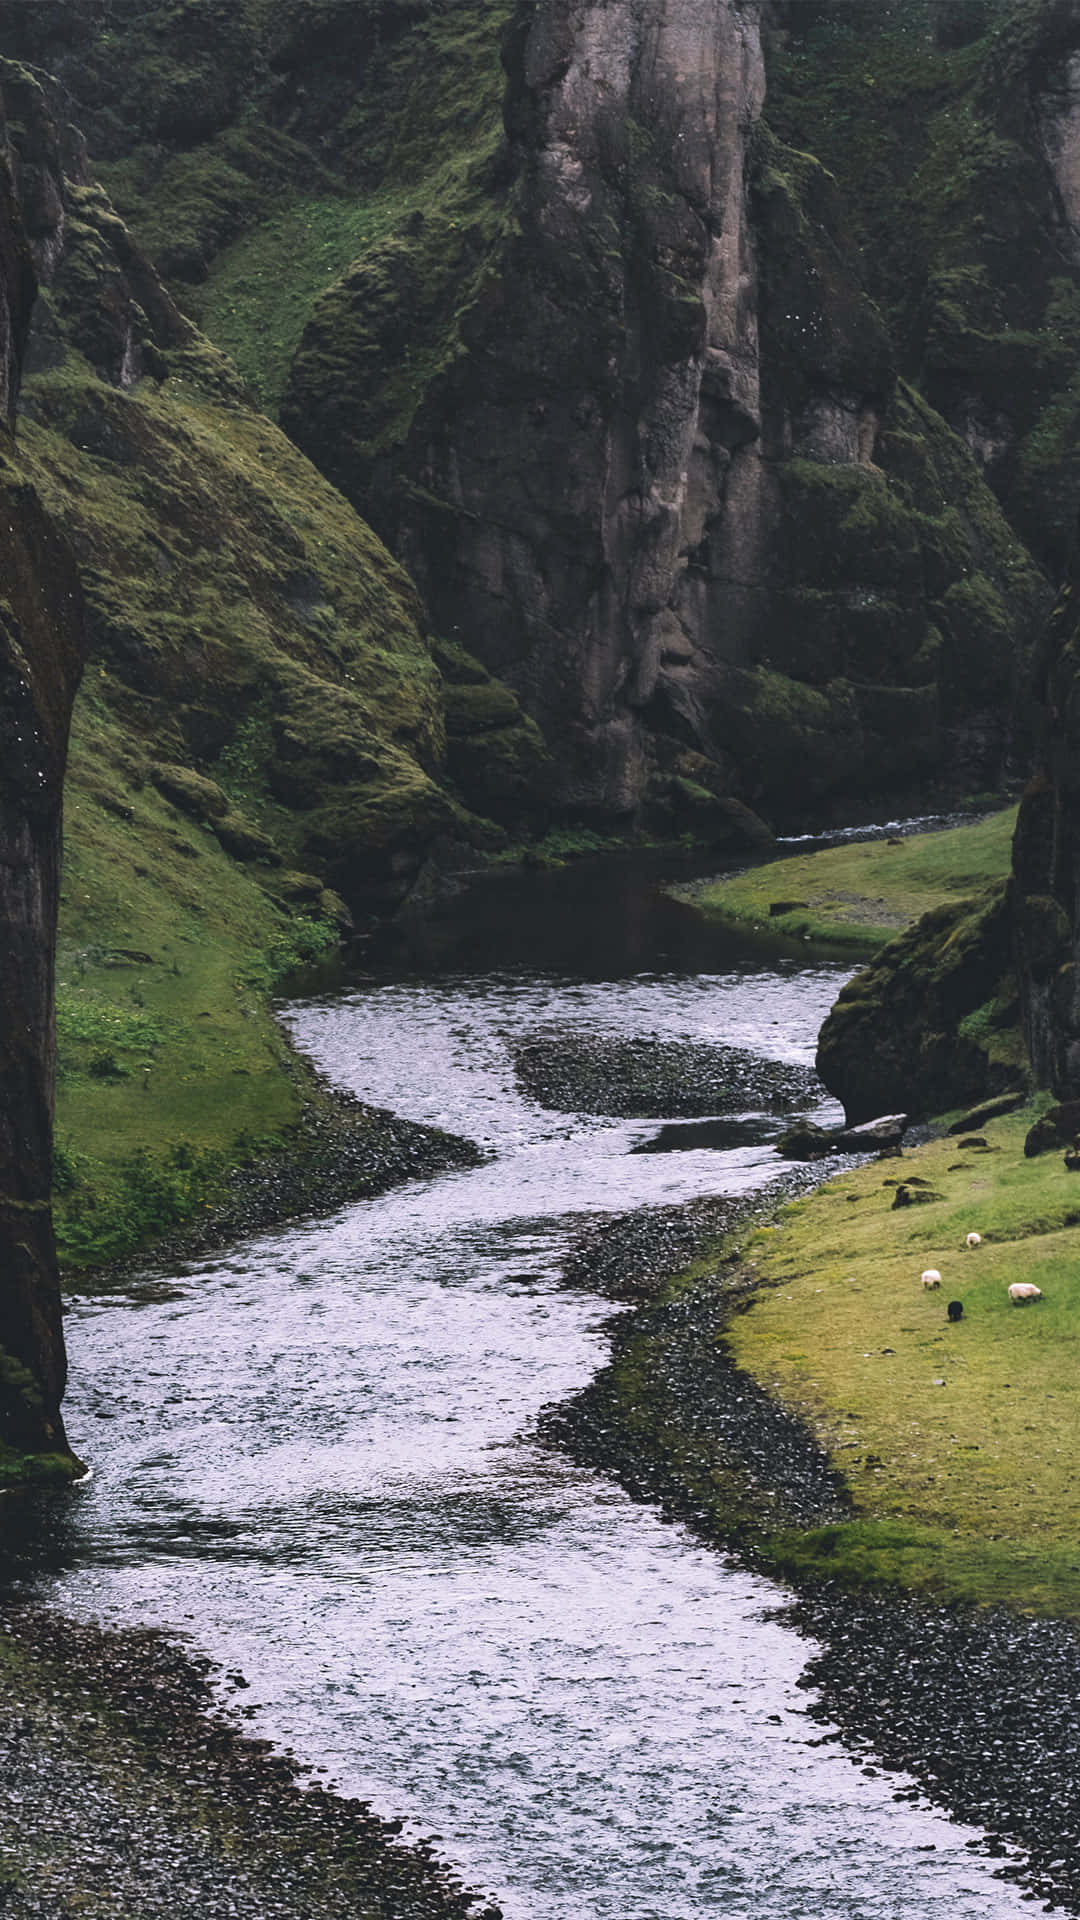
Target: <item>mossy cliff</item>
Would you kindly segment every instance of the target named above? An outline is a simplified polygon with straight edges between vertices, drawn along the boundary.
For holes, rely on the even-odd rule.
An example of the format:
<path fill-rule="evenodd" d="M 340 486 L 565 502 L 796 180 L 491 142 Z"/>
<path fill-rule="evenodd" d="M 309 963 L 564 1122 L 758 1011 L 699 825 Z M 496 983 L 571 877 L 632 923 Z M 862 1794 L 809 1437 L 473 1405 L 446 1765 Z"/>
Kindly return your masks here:
<path fill-rule="evenodd" d="M 899 378 L 898 351 L 848 244 L 846 207 L 836 181 L 812 156 L 778 140 L 761 117 L 767 73 L 757 9 L 718 2 L 698 16 L 658 7 L 644 31 L 630 12 L 569 14 L 552 4 L 518 9 L 507 40 L 506 140 L 463 243 L 452 306 L 439 296 L 430 215 L 412 214 L 321 298 L 294 359 L 281 415 L 290 432 L 373 519 L 411 567 L 442 629 L 456 631 L 520 692 L 558 751 L 561 789 L 579 808 L 622 818 L 671 802 L 673 778 L 742 797 L 780 819 L 804 818 L 826 799 L 911 786 L 946 766 L 957 788 L 992 783 L 1012 745 L 1019 666 L 1046 601 L 1044 582 L 987 488 L 972 454 L 923 395 Z"/>
<path fill-rule="evenodd" d="M 1021 535 L 1054 577 L 1060 577 L 1069 549 L 1080 472 L 1076 452 L 1080 229 L 1080 11 L 1073 0 L 984 0 L 962 7 L 904 0 L 885 9 L 824 0 L 824 4 L 782 6 L 771 71 L 769 118 L 780 137 L 811 150 L 835 179 L 845 210 L 847 248 L 887 323 L 901 368 L 963 440 Z"/>
<path fill-rule="evenodd" d="M 555 0 L 338 7 L 316 0 L 233 6 L 0 2 L 0 31 L 12 52 L 60 68 L 111 194 L 170 286 L 317 465 L 377 527 L 421 587 L 434 627 L 512 685 L 557 757 L 538 798 L 602 821 L 731 834 L 730 795 L 788 821 L 936 779 L 958 791 L 990 785 L 1029 742 L 1016 700 L 1024 654 L 1047 603 L 1044 579 L 986 484 L 1047 557 L 1045 487 L 1023 512 L 1017 450 L 1035 433 L 1046 474 L 1061 466 L 1068 422 L 1046 412 L 1070 378 L 1077 271 L 1065 213 L 1072 10 L 988 4 L 932 18 L 924 0 L 883 9 L 713 1 L 696 16 L 665 6 L 570 13 Z M 986 284 L 988 311 L 954 327 L 949 350 L 973 393 L 991 363 L 1018 412 L 1010 464 L 997 458 L 945 363 L 946 268 L 955 257 L 961 290 Z M 530 746 L 500 785 L 534 793 Z M 890 224 L 890 191 L 903 185 L 905 217 Z"/>
<path fill-rule="evenodd" d="M 1080 544 L 1036 658 L 1036 680 L 1046 716 L 1039 770 L 1023 796 L 1014 847 L 1011 905 L 1015 932 L 1016 960 L 1027 1043 L 1038 1081 L 1069 1101 L 1080 1096 L 1080 726 Z"/>
<path fill-rule="evenodd" d="M 0 1473 L 31 1470 L 24 1456 L 36 1456 L 36 1472 L 72 1470 L 59 1411 L 65 1377 L 59 1286 L 50 1205 L 55 1076 L 54 991 L 62 790 L 69 723 L 86 643 L 82 598 L 73 555 L 27 476 L 12 430 L 36 285 L 31 239 L 35 214 L 58 188 L 46 154 L 19 168 L 8 140 L 8 116 L 15 104 L 0 82 L 0 512 L 3 576 L 0 604 L 0 976 Z"/>
<path fill-rule="evenodd" d="M 42 622 L 54 593 L 82 593 L 90 660 L 72 724 L 59 941 L 58 1231 L 66 1260 L 91 1267 L 214 1211 L 239 1179 L 250 1204 L 226 1213 L 232 1228 L 262 1223 L 273 1195 L 251 1196 L 248 1168 L 274 1169 L 279 1212 L 304 1206 L 305 1188 L 279 1170 L 295 1155 L 341 1161 L 340 1197 L 454 1152 L 453 1143 L 393 1137 L 385 1115 L 331 1115 L 276 1031 L 267 1004 L 278 980 L 333 951 L 356 924 L 392 911 L 425 875 L 504 846 L 506 829 L 543 815 L 544 744 L 514 698 L 460 647 L 434 654 L 414 588 L 371 530 L 249 400 L 230 362 L 183 316 L 93 178 L 63 90 L 46 74 L 6 61 L 0 67 L 26 234 L 18 254 L 30 290 L 8 333 L 26 352 L 18 398 L 19 486 L 53 530 L 55 554 L 29 521 L 22 591 L 38 594 Z M 56 826 L 63 744 L 58 720 L 51 727 L 49 800 Z M 39 1193 L 48 1193 L 49 1140 L 42 1124 L 32 1153 Z M 31 249 L 42 285 L 31 319 Z M 40 882 L 46 906 L 56 879 L 51 868 Z"/>

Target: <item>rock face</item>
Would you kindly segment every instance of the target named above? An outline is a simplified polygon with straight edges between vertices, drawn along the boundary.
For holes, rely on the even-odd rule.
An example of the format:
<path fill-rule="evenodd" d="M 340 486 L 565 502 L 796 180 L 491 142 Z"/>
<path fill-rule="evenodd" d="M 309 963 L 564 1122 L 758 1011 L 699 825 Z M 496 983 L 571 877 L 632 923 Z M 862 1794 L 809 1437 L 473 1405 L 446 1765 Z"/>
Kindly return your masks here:
<path fill-rule="evenodd" d="M 807 816 L 825 797 L 909 786 L 942 766 L 968 786 L 994 779 L 1008 744 L 1017 666 L 1044 591 L 961 444 L 934 411 L 897 379 L 897 353 L 845 238 L 845 211 L 832 176 L 766 127 L 761 8 L 747 0 L 574 9 L 549 0 L 516 15 L 507 44 L 506 142 L 488 195 L 500 218 L 469 236 L 479 255 L 456 278 L 453 307 L 424 335 L 431 371 L 403 413 L 400 384 L 416 350 L 409 323 L 435 270 L 429 217 L 415 212 L 320 300 L 295 358 L 281 416 L 290 433 L 376 523 L 418 581 L 438 627 L 459 636 L 515 688 L 554 747 L 563 802 L 604 817 L 689 822 L 694 795 L 733 794 L 785 821 Z"/>
<path fill-rule="evenodd" d="M 64 1454 L 67 1448 L 59 1411 L 66 1373 L 50 1206 L 54 1096 L 54 977 L 60 853 L 61 799 L 70 717 L 86 644 L 82 600 L 72 552 L 50 522 L 20 468 L 11 426 L 36 284 L 30 247 L 48 250 L 59 218 L 58 184 L 48 125 L 39 125 L 40 144 L 33 162 L 21 168 L 5 137 L 0 152 L 0 301 L 7 423 L 0 430 L 0 537 L 4 555 L 0 626 L 0 919 L 5 934 L 0 949 L 0 1446 L 21 1453 Z M 22 108 L 5 85 L 0 91 L 4 114 Z"/>
<path fill-rule="evenodd" d="M 1011 893 L 1017 955 L 1017 969 L 1026 1038 L 1036 1079 L 1067 1101 L 1080 1098 L 1080 553 L 1078 549 L 1037 657 L 1035 674 L 1046 717 L 1041 769 L 1024 795 L 1015 839 Z"/>
<path fill-rule="evenodd" d="M 872 1119 L 886 1108 L 903 1105 L 912 1113 L 931 1114 L 1014 1087 L 1023 1072 L 1015 988 L 1011 975 L 1011 921 L 1003 886 L 977 902 L 962 902 L 933 910 L 886 948 L 844 988 L 818 1036 L 817 1072 L 830 1091 L 843 1102 L 849 1127 Z"/>
<path fill-rule="evenodd" d="M 299 445 L 379 531 L 420 585 L 435 632 L 513 689 L 555 756 L 542 764 L 535 736 L 471 721 L 455 692 L 446 711 L 455 781 L 467 805 L 525 827 L 549 809 L 662 831 L 737 836 L 732 798 L 788 823 L 939 783 L 956 793 L 993 785 L 1008 754 L 1027 752 L 1019 666 L 1047 608 L 1046 583 L 1003 517 L 987 482 L 1051 564 L 1070 433 L 1080 273 L 1069 217 L 1075 0 L 900 1 L 886 9 L 845 0 L 699 0 L 571 9 L 561 0 L 479 0 L 360 10 L 298 0 L 259 10 L 113 0 L 107 16 L 69 0 L 0 0 L 0 33 L 20 57 L 61 65 L 109 190 L 185 308 L 232 353 Z M 297 292 L 280 297 L 284 254 Z"/>

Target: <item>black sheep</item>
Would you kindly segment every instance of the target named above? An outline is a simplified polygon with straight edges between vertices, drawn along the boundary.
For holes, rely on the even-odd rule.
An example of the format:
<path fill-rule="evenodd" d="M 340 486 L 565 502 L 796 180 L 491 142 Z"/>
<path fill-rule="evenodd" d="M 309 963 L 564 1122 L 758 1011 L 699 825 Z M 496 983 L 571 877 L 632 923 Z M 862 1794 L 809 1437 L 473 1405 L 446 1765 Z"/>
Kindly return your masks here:
<path fill-rule="evenodd" d="M 963 1303 L 957 1300 L 953 1300 L 948 1303 L 947 1308 L 948 1319 L 952 1322 L 957 1322 L 962 1318 L 963 1312 Z"/>

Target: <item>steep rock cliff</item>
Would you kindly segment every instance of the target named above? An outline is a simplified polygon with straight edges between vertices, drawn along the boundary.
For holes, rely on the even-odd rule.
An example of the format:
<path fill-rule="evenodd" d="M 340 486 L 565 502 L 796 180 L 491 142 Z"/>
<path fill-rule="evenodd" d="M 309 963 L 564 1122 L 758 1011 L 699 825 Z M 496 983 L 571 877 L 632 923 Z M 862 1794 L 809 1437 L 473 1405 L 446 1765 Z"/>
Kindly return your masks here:
<path fill-rule="evenodd" d="M 911 0 L 883 9 L 825 0 L 820 5 L 784 5 L 770 76 L 769 113 L 781 137 L 809 147 L 833 174 L 844 205 L 847 247 L 886 320 L 900 366 L 960 436 L 1026 542 L 1056 579 L 1068 558 L 1078 484 L 1076 367 L 1080 330 L 1080 143 L 1080 9 L 1074 0 L 973 0 L 930 8 Z"/>
<path fill-rule="evenodd" d="M 931 353 L 914 349 L 911 315 L 939 313 L 938 259 L 992 227 L 1014 230 L 1019 251 L 960 258 L 961 277 L 1064 278 L 1052 311 L 1059 332 L 1073 269 L 1034 107 L 1014 140 L 997 127 L 1012 95 L 990 72 L 1001 30 L 1040 101 L 1059 68 L 1027 51 L 1028 3 L 939 9 L 937 46 L 927 5 L 758 7 L 755 0 L 572 13 L 553 0 L 508 12 L 503 0 L 346 10 L 318 0 L 283 0 L 277 9 L 112 4 L 107 17 L 63 0 L 32 9 L 0 0 L 0 25 L 28 57 L 61 61 L 112 191 L 185 305 L 224 344 L 297 441 L 376 526 L 418 578 L 437 628 L 506 677 L 560 749 L 555 797 L 566 810 L 719 833 L 732 792 L 788 819 L 944 774 L 954 789 L 992 784 L 1010 747 L 1025 751 L 1012 714 L 1018 665 L 1043 606 L 1041 580 L 981 482 L 999 474 Z M 956 336 L 976 375 L 988 353 L 1018 391 L 1034 367 L 1061 361 L 1047 324 L 1036 344 L 1010 312 L 989 349 L 973 324 Z M 921 186 L 886 233 L 897 184 L 901 127 Z M 1033 167 L 1044 197 L 1030 240 Z M 1000 157 L 983 203 L 984 148 Z"/>
<path fill-rule="evenodd" d="M 58 170 L 47 143 L 19 162 L 8 138 L 8 117 L 21 109 L 17 92 L 0 83 L 0 341 L 2 345 L 3 423 L 0 427 L 0 542 L 4 554 L 0 604 L 0 1068 L 0 1467 L 11 1468 L 11 1454 L 64 1456 L 67 1446 L 60 1414 L 65 1368 L 58 1276 L 50 1206 L 55 1086 L 54 993 L 62 796 L 70 717 L 86 645 L 82 598 L 72 552 L 49 520 L 22 467 L 11 429 L 36 287 L 34 253 L 41 259 L 55 239 L 59 219 Z"/>
<path fill-rule="evenodd" d="M 1024 796 L 1015 839 L 1011 895 L 1018 975 L 1026 1036 L 1036 1080 L 1067 1100 L 1080 1098 L 1080 552 L 1078 548 L 1036 659 L 1036 682 L 1046 718 L 1040 769 Z"/>
<path fill-rule="evenodd" d="M 412 570 L 440 627 L 457 633 L 518 690 L 559 752 L 562 796 L 606 817 L 673 816 L 688 787 L 736 794 L 786 820 L 807 816 L 826 797 L 908 786 L 947 762 L 955 786 L 992 783 L 1010 744 L 1018 666 L 1043 603 L 1044 587 L 957 438 L 919 394 L 898 382 L 894 347 L 846 242 L 844 206 L 835 181 L 809 154 L 778 141 L 761 120 L 765 75 L 759 7 L 720 0 L 704 7 L 579 11 L 547 1 L 518 10 L 507 44 L 506 144 L 486 192 L 499 217 L 472 225 L 449 300 L 430 302 L 433 218 L 414 211 L 319 301 L 293 364 L 281 416 L 292 435 L 373 519 Z"/>

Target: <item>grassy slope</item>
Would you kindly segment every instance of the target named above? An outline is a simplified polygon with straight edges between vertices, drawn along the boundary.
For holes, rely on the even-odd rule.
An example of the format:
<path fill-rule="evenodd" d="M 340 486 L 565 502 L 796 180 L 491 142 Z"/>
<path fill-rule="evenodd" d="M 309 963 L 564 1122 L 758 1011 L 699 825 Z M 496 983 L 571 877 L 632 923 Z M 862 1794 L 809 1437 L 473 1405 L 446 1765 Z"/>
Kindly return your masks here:
<path fill-rule="evenodd" d="M 693 888 L 692 903 L 704 913 L 758 929 L 845 947 L 861 953 L 874 953 L 931 908 L 971 895 L 1007 874 L 1017 811 L 1013 808 L 946 832 L 910 836 L 900 845 L 881 840 L 842 846 L 770 863 Z M 772 916 L 769 909 L 773 902 L 802 902 L 786 913 Z"/>
<path fill-rule="evenodd" d="M 61 1254 L 68 1263 L 93 1265 L 126 1252 L 213 1202 L 231 1165 L 283 1142 L 300 1112 L 300 1089 L 285 1071 L 287 1049 L 266 1005 L 266 988 L 311 936 L 281 913 L 249 874 L 223 853 L 211 832 L 178 814 L 152 786 L 121 789 L 130 821 L 115 813 L 117 728 L 90 680 L 77 709 L 70 768 L 58 966 L 57 1230 Z"/>
<path fill-rule="evenodd" d="M 348 180 L 326 176 L 315 191 L 281 189 L 237 241 L 212 259 L 205 284 L 184 290 L 183 301 L 211 337 L 232 357 L 262 406 L 275 415 L 285 391 L 289 368 L 317 302 L 360 257 L 383 246 L 404 247 L 419 264 L 423 280 L 417 310 L 409 313 L 417 344 L 391 398 L 391 411 L 410 417 L 444 343 L 426 340 L 423 312 L 427 299 L 458 274 L 461 255 L 481 250 L 495 216 L 485 188 L 487 171 L 501 136 L 502 71 L 498 49 L 509 7 L 478 0 L 416 18 L 407 32 L 376 51 L 332 157 L 345 165 Z M 149 202 L 132 191 L 132 166 L 104 169 L 105 177 L 150 253 L 158 253 L 156 229 L 171 218 L 168 176 L 157 185 Z"/>
<path fill-rule="evenodd" d="M 417 623 L 413 589 L 368 528 L 271 423 L 244 405 L 226 362 L 199 341 L 171 358 L 169 379 L 118 391 L 68 342 L 61 362 L 25 382 L 19 437 L 21 466 L 78 552 L 90 604 L 92 649 L 74 718 L 66 797 L 65 864 L 59 940 L 58 1235 L 64 1261 L 86 1267 L 133 1251 L 214 1204 L 233 1167 L 287 1144 L 309 1092 L 271 1018 L 268 995 L 278 978 L 337 943 L 334 900 L 309 879 L 300 898 L 289 875 L 344 862 L 341 878 L 382 872 L 430 819 L 466 817 L 425 769 L 438 773 L 443 748 L 442 681 Z M 209 827 L 169 803 L 153 782 L 161 761 L 209 775 L 265 857 L 232 858 Z M 86 307 L 93 314 L 110 214 L 93 189 L 78 194 L 68 229 L 70 275 L 88 258 Z M 73 307 L 70 276 L 59 293 L 62 314 Z"/>
<path fill-rule="evenodd" d="M 737 1362 L 808 1420 L 847 1479 L 857 1515 L 849 1524 L 767 1542 L 767 1552 L 784 1566 L 858 1580 L 887 1579 L 937 1595 L 1080 1617 L 1080 1495 L 1073 1469 L 1080 1414 L 1080 1260 L 1075 1231 L 1080 1193 L 1059 1152 L 1025 1161 L 1022 1151 L 1030 1110 L 985 1127 L 986 1150 L 964 1149 L 947 1137 L 895 1161 L 873 1162 L 783 1210 L 776 1228 L 756 1232 L 746 1251 L 766 1289 L 734 1323 L 729 1342 Z M 894 1180 L 917 1171 L 943 1197 L 928 1204 L 893 1211 Z M 1045 1300 L 1023 1310 L 1011 1306 L 1005 1289 L 1013 1281 L 1033 1281 L 1044 1289 Z M 919 1277 L 926 1266 L 941 1270 L 942 1291 L 925 1293 Z M 944 1310 L 948 1299 L 962 1299 L 965 1318 L 952 1326 Z M 973 1228 L 983 1235 L 982 1247 L 967 1251 L 964 1237 Z"/>

